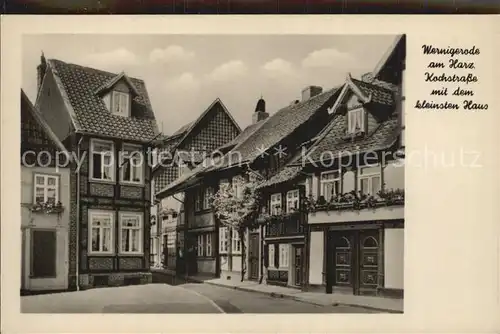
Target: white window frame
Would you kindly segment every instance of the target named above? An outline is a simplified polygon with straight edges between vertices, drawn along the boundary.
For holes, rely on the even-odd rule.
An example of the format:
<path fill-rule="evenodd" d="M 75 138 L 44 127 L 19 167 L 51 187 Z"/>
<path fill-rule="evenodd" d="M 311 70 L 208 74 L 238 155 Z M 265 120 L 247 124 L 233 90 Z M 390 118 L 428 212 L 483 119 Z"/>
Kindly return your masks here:
<path fill-rule="evenodd" d="M 320 173 L 320 193 L 324 198 L 327 202 L 330 201 L 331 197 L 329 196 L 336 196 L 340 194 L 341 194 L 342 190 L 341 191 L 342 183 L 342 174 L 340 170 L 331 170 L 333 171 L 328 171 Z M 325 186 L 330 183 L 334 184 L 333 188 L 335 193 L 333 194 L 326 194 Z M 337 174 L 337 177 L 336 177 L 332 179 L 324 179 L 324 176 L 330 175 L 331 174 Z M 337 188 L 336 189 L 335 184 L 337 184 Z"/>
<path fill-rule="evenodd" d="M 138 255 L 143 255 L 143 237 L 144 233 L 143 228 L 144 228 L 143 221 L 143 215 L 139 213 L 133 212 L 120 212 L 119 217 L 119 250 L 120 254 L 124 254 L 131 255 L 129 254 Z M 125 230 L 128 231 L 138 231 L 139 241 L 139 247 L 138 251 L 122 250 L 122 236 Z M 139 227 L 124 227 L 122 224 L 125 218 L 137 218 L 139 223 Z"/>
<path fill-rule="evenodd" d="M 33 203 L 37 205 L 37 189 L 43 189 L 44 198 L 43 203 L 48 203 L 48 190 L 54 190 L 55 192 L 54 203 L 58 203 L 59 199 L 59 176 L 46 174 L 34 173 L 34 183 Z M 37 178 L 43 178 L 44 184 L 37 184 Z M 55 179 L 55 185 L 49 185 L 49 179 Z"/>
<path fill-rule="evenodd" d="M 232 253 L 235 254 L 241 254 L 241 241 L 240 236 L 237 230 L 233 228 L 232 233 Z"/>
<path fill-rule="evenodd" d="M 114 234 L 115 216 L 114 212 L 110 211 L 96 210 L 88 210 L 88 222 L 89 226 L 88 231 L 88 238 L 89 242 L 87 243 L 88 247 L 87 246 L 89 255 L 111 255 L 115 253 L 114 246 Z M 92 245 L 93 241 L 92 234 L 94 228 L 94 218 L 98 219 L 101 218 L 110 219 L 110 227 L 102 226 L 98 227 L 100 231 L 99 236 L 99 250 L 95 251 L 92 249 Z M 110 239 L 109 251 L 103 251 L 104 242 L 103 231 L 105 229 L 109 229 Z"/>
<path fill-rule="evenodd" d="M 281 269 L 285 270 L 289 269 L 289 260 L 290 252 L 289 254 L 290 245 L 288 244 L 279 244 L 279 269 Z"/>
<path fill-rule="evenodd" d="M 212 233 L 206 233 L 205 236 L 205 256 L 207 257 L 211 257 L 212 255 Z"/>
<path fill-rule="evenodd" d="M 198 244 L 197 251 L 197 257 L 203 257 L 204 255 L 204 247 L 205 235 L 203 234 L 198 234 L 197 237 L 197 246 Z"/>
<path fill-rule="evenodd" d="M 276 267 L 275 262 L 275 244 L 269 244 L 268 247 L 268 268 L 274 268 Z"/>
<path fill-rule="evenodd" d="M 194 199 L 194 206 L 195 212 L 198 212 L 203 210 L 203 200 L 202 195 L 203 193 L 201 188 L 199 188 L 195 190 Z"/>
<path fill-rule="evenodd" d="M 381 169 L 379 164 L 375 165 L 369 165 L 361 167 L 359 167 L 357 172 L 358 176 L 358 190 L 362 193 L 367 195 L 376 196 L 378 192 L 382 189 L 382 176 Z M 373 179 L 378 177 L 379 181 L 379 189 L 374 194 L 373 187 Z M 367 192 L 363 191 L 362 186 L 362 181 L 365 179 L 369 180 L 368 181 L 368 187 L 369 191 Z M 367 168 L 377 168 L 378 171 L 374 172 L 366 173 L 361 172 L 365 169 L 369 169 Z"/>
<path fill-rule="evenodd" d="M 115 146 L 113 141 L 104 140 L 92 138 L 90 142 L 90 158 L 89 160 L 90 178 L 93 181 L 108 182 L 115 182 L 115 165 L 114 161 L 115 157 Z M 111 157 L 110 175 L 110 179 L 104 178 L 96 178 L 94 174 L 94 154 L 98 154 L 101 155 L 101 175 L 104 175 L 105 170 L 103 169 L 105 168 L 103 163 L 104 157 L 110 155 Z M 111 151 L 97 152 L 95 150 L 95 145 L 97 144 L 106 145 L 110 145 Z"/>
<path fill-rule="evenodd" d="M 298 202 L 300 201 L 299 196 L 299 191 L 297 188 L 296 190 L 292 190 L 287 192 L 286 197 L 286 212 L 290 213 L 293 212 L 298 211 L 300 203 Z M 295 203 L 296 200 L 296 208 L 294 208 L 291 206 L 295 204 Z M 294 211 L 291 210 L 294 209 Z"/>
<path fill-rule="evenodd" d="M 203 200 L 203 209 L 209 209 L 211 208 L 212 198 L 211 198 L 214 192 L 212 187 L 207 187 L 204 189 Z"/>
<path fill-rule="evenodd" d="M 130 112 L 130 94 L 128 93 L 117 91 L 113 91 L 112 96 L 112 113 L 117 115 L 124 116 L 129 116 Z"/>
<path fill-rule="evenodd" d="M 227 254 L 229 245 L 228 243 L 229 233 L 229 228 L 227 227 L 220 227 L 219 230 L 219 253 L 222 254 Z"/>
<path fill-rule="evenodd" d="M 364 132 L 366 128 L 366 113 L 363 107 L 358 108 L 354 109 L 348 111 L 348 123 L 347 121 L 348 129 L 348 133 L 353 134 L 361 132 Z"/>
<path fill-rule="evenodd" d="M 280 193 L 275 193 L 270 195 L 270 214 L 273 215 L 277 215 L 281 213 L 282 211 L 282 194 Z M 275 210 L 275 209 L 278 205 L 279 207 L 280 208 Z"/>
<path fill-rule="evenodd" d="M 138 145 L 128 144 L 124 144 L 122 148 L 120 160 L 120 183 L 139 185 L 144 185 L 144 169 L 143 167 L 145 162 L 144 157 L 142 153 L 142 147 Z M 127 159 L 132 159 L 137 160 L 137 152 L 139 152 L 141 156 L 140 159 L 140 166 L 131 165 L 130 168 L 131 168 L 130 175 L 131 177 L 133 174 L 133 170 L 138 170 L 137 174 L 139 175 L 139 181 L 129 180 L 125 180 L 124 177 L 126 165 L 130 164 L 130 160 L 126 164 L 125 161 Z"/>

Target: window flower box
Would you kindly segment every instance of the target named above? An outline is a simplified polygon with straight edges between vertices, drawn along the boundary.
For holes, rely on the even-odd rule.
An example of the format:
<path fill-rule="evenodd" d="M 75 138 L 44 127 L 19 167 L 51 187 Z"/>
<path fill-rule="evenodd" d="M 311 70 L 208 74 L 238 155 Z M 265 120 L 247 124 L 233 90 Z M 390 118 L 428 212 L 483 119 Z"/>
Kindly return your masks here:
<path fill-rule="evenodd" d="M 63 212 L 64 211 L 64 207 L 63 207 L 61 202 L 53 203 L 55 202 L 50 201 L 48 202 L 39 202 L 31 206 L 30 211 L 36 213 L 54 214 L 59 214 Z"/>

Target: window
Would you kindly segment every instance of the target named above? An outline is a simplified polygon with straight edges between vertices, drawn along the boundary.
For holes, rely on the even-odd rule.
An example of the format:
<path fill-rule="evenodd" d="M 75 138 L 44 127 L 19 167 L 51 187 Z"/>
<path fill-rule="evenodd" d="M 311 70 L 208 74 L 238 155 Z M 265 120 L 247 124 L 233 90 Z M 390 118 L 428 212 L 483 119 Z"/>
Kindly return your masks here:
<path fill-rule="evenodd" d="M 208 257 L 212 256 L 212 233 L 206 233 L 202 234 L 198 234 L 197 239 L 197 256 L 200 257 Z"/>
<path fill-rule="evenodd" d="M 204 236 L 203 234 L 199 234 L 197 237 L 197 253 L 198 257 L 202 257 L 203 256 L 204 246 Z"/>
<path fill-rule="evenodd" d="M 201 211 L 202 209 L 202 190 L 200 189 L 196 189 L 194 196 L 195 196 L 195 211 Z"/>
<path fill-rule="evenodd" d="M 229 232 L 229 228 L 227 227 L 222 227 L 220 228 L 219 229 L 219 253 L 224 254 L 228 252 L 228 246 Z"/>
<path fill-rule="evenodd" d="M 270 211 L 271 215 L 276 215 L 280 214 L 281 210 L 281 193 L 271 194 L 270 207 Z"/>
<path fill-rule="evenodd" d="M 166 241 L 167 248 L 175 248 L 176 242 L 176 232 L 174 231 L 172 232 L 168 232 L 166 236 L 167 238 L 167 243 Z"/>
<path fill-rule="evenodd" d="M 232 253 L 237 254 L 241 254 L 241 243 L 240 236 L 239 232 L 235 229 L 233 229 L 232 234 Z"/>
<path fill-rule="evenodd" d="M 280 244 L 279 247 L 279 268 L 286 269 L 288 268 L 289 258 L 289 245 L 287 244 Z"/>
<path fill-rule="evenodd" d="M 348 111 L 348 133 L 355 134 L 353 133 L 364 132 L 365 130 L 365 112 L 363 108 L 359 108 L 352 110 Z"/>
<path fill-rule="evenodd" d="M 121 154 L 120 167 L 121 165 L 121 181 L 123 182 L 141 184 L 143 181 L 143 157 L 140 146 L 124 145 Z"/>
<path fill-rule="evenodd" d="M 330 201 L 334 197 L 340 194 L 341 190 L 341 176 L 340 178 L 341 173 L 338 171 L 333 171 L 331 172 L 325 172 L 321 173 L 321 178 L 320 182 L 321 190 L 320 188 L 321 194 L 325 199 L 326 201 Z"/>
<path fill-rule="evenodd" d="M 142 252 L 142 220 L 140 214 L 130 213 L 122 213 L 120 216 L 120 253 L 133 253 L 137 254 Z"/>
<path fill-rule="evenodd" d="M 359 168 L 359 189 L 362 194 L 374 196 L 378 194 L 381 189 L 381 172 L 379 166 L 372 166 L 366 167 Z"/>
<path fill-rule="evenodd" d="M 299 190 L 292 190 L 294 191 L 289 191 L 287 194 L 287 207 L 286 205 L 287 212 L 291 212 L 296 211 L 299 209 Z"/>
<path fill-rule="evenodd" d="M 205 188 L 205 191 L 203 199 L 203 209 L 210 209 L 210 208 L 212 201 L 213 190 L 212 187 L 209 187 Z"/>
<path fill-rule="evenodd" d="M 273 244 L 269 244 L 268 247 L 268 260 L 269 262 L 268 267 L 271 268 L 276 267 L 275 260 L 275 245 Z"/>
<path fill-rule="evenodd" d="M 113 166 L 114 150 L 114 146 L 112 142 L 108 142 L 94 139 L 91 142 L 91 156 L 90 160 L 91 164 L 91 178 L 95 180 L 101 180 L 114 181 L 114 170 Z"/>
<path fill-rule="evenodd" d="M 59 179 L 57 176 L 49 175 L 35 174 L 34 203 L 44 203 L 48 202 L 53 203 L 58 203 L 58 198 L 59 193 L 58 184 Z"/>
<path fill-rule="evenodd" d="M 105 254 L 113 254 L 113 227 L 114 215 L 112 212 L 96 211 L 92 212 L 92 210 L 89 214 L 89 223 L 90 227 L 89 231 L 91 235 L 89 239 L 92 241 L 91 246 L 89 253 L 94 254 L 98 253 Z"/>
<path fill-rule="evenodd" d="M 113 113 L 125 116 L 129 116 L 129 103 L 130 101 L 129 94 L 121 92 L 115 91 L 113 93 Z"/>

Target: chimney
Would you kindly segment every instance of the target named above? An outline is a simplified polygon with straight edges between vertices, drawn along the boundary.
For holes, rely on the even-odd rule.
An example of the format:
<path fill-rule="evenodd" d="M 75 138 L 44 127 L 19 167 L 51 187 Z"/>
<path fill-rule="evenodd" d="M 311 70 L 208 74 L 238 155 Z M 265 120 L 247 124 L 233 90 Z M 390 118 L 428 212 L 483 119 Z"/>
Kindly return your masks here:
<path fill-rule="evenodd" d="M 372 83 L 374 81 L 374 77 L 372 72 L 368 72 L 368 73 L 363 74 L 361 78 L 363 82 Z"/>
<path fill-rule="evenodd" d="M 265 100 L 261 97 L 258 101 L 256 106 L 255 111 L 252 117 L 252 123 L 254 124 L 269 117 L 269 115 L 266 111 L 266 107 Z"/>
<path fill-rule="evenodd" d="M 322 93 L 322 87 L 316 86 L 308 86 L 302 90 L 302 101 L 305 101 L 313 97 Z"/>
<path fill-rule="evenodd" d="M 45 74 L 47 66 L 45 57 L 44 56 L 43 52 L 42 52 L 40 60 L 40 65 L 37 66 L 37 92 L 39 91 L 42 83 L 43 78 Z"/>

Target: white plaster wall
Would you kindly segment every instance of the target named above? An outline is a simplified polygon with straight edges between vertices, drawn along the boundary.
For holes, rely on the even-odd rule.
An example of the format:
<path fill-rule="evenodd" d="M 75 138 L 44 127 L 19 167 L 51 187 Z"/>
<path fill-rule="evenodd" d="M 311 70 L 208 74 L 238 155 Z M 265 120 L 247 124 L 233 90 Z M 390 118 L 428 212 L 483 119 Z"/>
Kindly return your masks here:
<path fill-rule="evenodd" d="M 386 189 L 404 189 L 404 166 L 402 161 L 392 161 L 387 164 L 384 168 L 384 181 Z"/>
<path fill-rule="evenodd" d="M 398 289 L 404 289 L 404 229 L 400 228 L 399 229 L 393 228 L 395 229 L 385 229 L 384 232 L 384 271 L 385 279 L 384 277 L 385 288 Z"/>
<path fill-rule="evenodd" d="M 324 231 L 312 231 L 311 234 L 310 244 L 309 265 L 309 284 L 322 284 L 322 279 L 324 247 Z"/>

